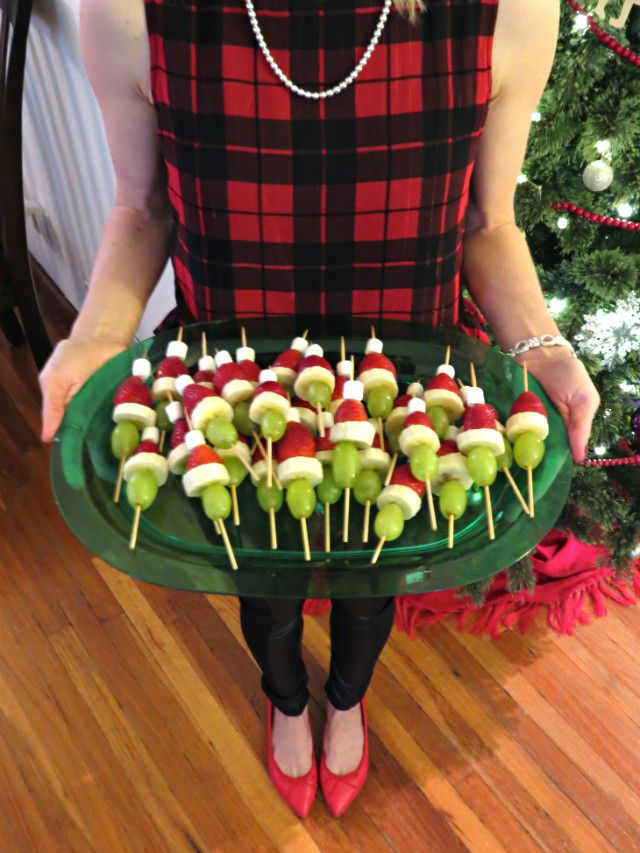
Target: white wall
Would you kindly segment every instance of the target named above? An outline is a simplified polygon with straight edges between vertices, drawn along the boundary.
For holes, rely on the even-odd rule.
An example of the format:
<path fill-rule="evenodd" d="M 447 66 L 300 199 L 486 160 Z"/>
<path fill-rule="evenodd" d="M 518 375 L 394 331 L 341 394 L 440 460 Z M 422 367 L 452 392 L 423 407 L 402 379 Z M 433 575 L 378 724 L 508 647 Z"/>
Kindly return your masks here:
<path fill-rule="evenodd" d="M 99 109 L 84 70 L 79 48 L 78 20 L 80 0 L 35 0 L 26 69 L 23 117 L 23 148 L 25 193 L 29 247 L 33 255 L 77 308 L 82 303 L 105 220 L 113 203 L 115 183 Z M 138 336 L 146 337 L 174 304 L 172 271 L 168 264 L 139 324 Z"/>

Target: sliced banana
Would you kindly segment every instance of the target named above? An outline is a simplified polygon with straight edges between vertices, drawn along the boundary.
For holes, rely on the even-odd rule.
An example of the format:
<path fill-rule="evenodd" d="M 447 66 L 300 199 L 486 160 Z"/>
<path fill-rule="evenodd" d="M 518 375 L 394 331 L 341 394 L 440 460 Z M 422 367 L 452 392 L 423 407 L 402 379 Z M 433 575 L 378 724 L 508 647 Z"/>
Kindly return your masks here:
<path fill-rule="evenodd" d="M 171 450 L 168 457 L 169 470 L 176 475 L 180 475 L 184 473 L 184 468 L 189 456 L 189 450 L 185 441 Z"/>
<path fill-rule="evenodd" d="M 276 375 L 279 382 L 288 390 L 292 389 L 297 375 L 296 371 L 290 368 L 279 366 L 274 366 L 272 368 Z"/>
<path fill-rule="evenodd" d="M 267 460 L 261 459 L 258 461 L 253 463 L 253 468 L 256 474 L 258 481 L 268 476 L 268 469 Z"/>
<path fill-rule="evenodd" d="M 391 371 L 383 368 L 374 368 L 366 371 L 358 375 L 358 379 L 364 384 L 364 394 L 366 398 L 370 391 L 376 387 L 382 387 L 388 389 L 392 394 L 395 399 L 398 393 L 398 385 Z"/>
<path fill-rule="evenodd" d="M 229 481 L 229 475 L 225 466 L 220 463 L 211 462 L 198 466 L 187 471 L 182 478 L 183 487 L 185 492 L 188 497 L 198 497 L 208 485 L 217 484 L 226 485 Z"/>
<path fill-rule="evenodd" d="M 371 469 L 383 473 L 387 471 L 391 462 L 389 453 L 379 448 L 368 447 L 360 451 L 361 469 Z"/>
<path fill-rule="evenodd" d="M 156 453 L 141 452 L 134 455 L 126 461 L 123 474 L 125 481 L 129 480 L 134 472 L 146 469 L 151 471 L 156 479 L 158 486 L 162 486 L 166 482 L 168 475 L 169 467 L 167 459 L 161 455 Z"/>
<path fill-rule="evenodd" d="M 431 390 L 426 390 L 424 394 L 424 400 L 428 409 L 435 406 L 439 406 L 445 410 L 451 419 L 457 419 L 464 412 L 464 403 L 458 394 L 452 391 L 445 389 L 433 389 Z"/>
<path fill-rule="evenodd" d="M 527 432 L 532 432 L 541 439 L 544 440 L 548 435 L 549 431 L 548 420 L 544 415 L 536 412 L 522 412 L 511 416 L 507 420 L 505 426 L 508 439 L 512 444 L 520 434 Z"/>
<path fill-rule="evenodd" d="M 411 519 L 419 512 L 421 505 L 421 498 L 413 489 L 407 486 L 399 484 L 392 484 L 383 489 L 377 500 L 377 505 L 379 509 L 391 503 L 394 503 L 401 507 L 405 521 Z"/>
<path fill-rule="evenodd" d="M 331 429 L 330 434 L 330 439 L 334 444 L 343 441 L 348 441 L 353 443 L 359 448 L 371 447 L 376 434 L 376 430 L 373 424 L 368 421 L 346 421 L 335 424 Z"/>
<path fill-rule="evenodd" d="M 297 377 L 294 383 L 294 392 L 299 397 L 306 400 L 309 386 L 312 382 L 320 381 L 330 386 L 332 393 L 335 386 L 335 376 L 331 371 L 323 367 L 316 365 L 304 369 Z"/>
<path fill-rule="evenodd" d="M 468 454 L 471 449 L 478 446 L 486 446 L 490 448 L 492 452 L 496 457 L 502 455 L 505 450 L 503 437 L 497 430 L 489 428 L 479 428 L 481 429 L 464 430 L 460 431 L 457 436 L 457 442 L 459 450 L 464 454 Z"/>
<path fill-rule="evenodd" d="M 440 463 L 438 472 L 433 482 L 433 490 L 435 494 L 439 494 L 442 483 L 447 480 L 453 479 L 457 479 L 467 491 L 471 487 L 473 481 L 467 470 L 464 456 L 460 452 L 455 452 L 440 457 Z"/>
<path fill-rule="evenodd" d="M 196 405 L 191 413 L 191 420 L 194 429 L 198 429 L 204 431 L 208 422 L 214 418 L 220 418 L 225 420 L 232 421 L 233 417 L 233 410 L 230 404 L 221 397 L 214 396 L 204 398 Z"/>
<path fill-rule="evenodd" d="M 301 406 L 299 407 L 295 407 L 299 414 L 300 418 L 300 422 L 306 426 L 311 431 L 313 435 L 316 435 L 318 431 L 317 414 L 313 411 L 305 407 Z"/>
<path fill-rule="evenodd" d="M 154 400 L 167 399 L 169 394 L 177 395 L 176 382 L 174 377 L 160 377 L 162 378 L 155 379 L 152 385 L 152 396 Z"/>
<path fill-rule="evenodd" d="M 117 423 L 129 420 L 133 422 L 138 426 L 142 428 L 154 426 L 156 421 L 156 413 L 152 408 L 136 403 L 120 403 L 114 407 L 113 414 L 113 420 Z"/>
<path fill-rule="evenodd" d="M 264 391 L 254 398 L 250 405 L 249 412 L 249 416 L 252 421 L 259 424 L 264 414 L 269 410 L 278 410 L 284 415 L 290 407 L 289 401 L 284 397 L 279 394 L 272 391 Z"/>
<path fill-rule="evenodd" d="M 285 487 L 295 480 L 301 479 L 308 480 L 314 488 L 322 481 L 323 477 L 322 465 L 318 459 L 315 458 L 298 456 L 289 458 L 278 465 L 278 476 L 283 486 Z"/>
<path fill-rule="evenodd" d="M 409 414 L 408 407 L 400 406 L 392 410 L 385 423 L 385 431 L 388 436 L 398 432 L 402 429 L 404 422 Z"/>
<path fill-rule="evenodd" d="M 238 402 L 249 399 L 253 395 L 254 387 L 252 383 L 245 379 L 232 379 L 224 385 L 222 392 L 222 396 L 231 406 L 235 406 Z"/>
<path fill-rule="evenodd" d="M 216 451 L 221 458 L 236 457 L 240 456 L 251 466 L 251 454 L 248 445 L 241 441 L 237 441 L 231 448 L 216 448 Z"/>
<path fill-rule="evenodd" d="M 402 453 L 407 456 L 411 456 L 411 454 L 416 447 L 422 444 L 426 444 L 432 450 L 437 451 L 440 447 L 440 441 L 435 431 L 429 427 L 419 424 L 413 424 L 403 429 L 399 436 L 399 446 Z"/>
<path fill-rule="evenodd" d="M 333 457 L 333 449 L 326 449 L 324 450 L 320 450 L 316 452 L 316 458 L 322 465 L 326 465 L 331 464 Z"/>

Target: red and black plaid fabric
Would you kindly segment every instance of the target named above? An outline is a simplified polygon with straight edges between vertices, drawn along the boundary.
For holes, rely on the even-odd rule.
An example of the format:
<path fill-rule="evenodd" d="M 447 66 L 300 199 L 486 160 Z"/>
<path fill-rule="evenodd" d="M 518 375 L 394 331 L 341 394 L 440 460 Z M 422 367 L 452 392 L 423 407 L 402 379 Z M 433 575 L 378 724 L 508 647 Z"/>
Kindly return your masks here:
<path fill-rule="evenodd" d="M 344 314 L 417 320 L 429 325 L 458 325 L 461 318 L 460 272 L 463 226 L 473 165 L 485 120 L 491 87 L 491 52 L 498 0 L 430 0 L 415 25 L 392 9 L 377 47 L 356 82 L 335 96 L 317 101 L 291 93 L 272 73 L 255 40 L 243 0 L 145 0 L 151 55 L 152 87 L 175 227 L 172 254 L 182 321 L 288 314 Z M 383 6 L 366 0 L 304 0 L 256 0 L 255 8 L 267 45 L 284 72 L 297 84 L 308 89 L 327 88 L 345 78 L 363 54 Z"/>

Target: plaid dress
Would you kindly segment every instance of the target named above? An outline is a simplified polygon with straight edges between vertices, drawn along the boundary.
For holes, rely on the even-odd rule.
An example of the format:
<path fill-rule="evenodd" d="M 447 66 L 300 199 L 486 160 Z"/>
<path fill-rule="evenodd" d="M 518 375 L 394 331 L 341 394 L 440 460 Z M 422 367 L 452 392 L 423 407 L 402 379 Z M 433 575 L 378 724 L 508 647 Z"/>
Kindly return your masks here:
<path fill-rule="evenodd" d="M 431 0 L 414 25 L 392 8 L 375 51 L 356 81 L 335 96 L 315 101 L 290 92 L 271 71 L 255 40 L 243 0 L 145 0 L 151 57 L 151 82 L 174 222 L 171 255 L 175 272 L 179 322 L 234 317 L 242 318 L 286 314 L 348 314 L 370 318 L 409 319 L 431 325 L 459 325 L 463 320 L 460 275 L 463 225 L 474 161 L 486 117 L 491 88 L 491 52 L 498 0 Z M 274 59 L 295 84 L 311 90 L 328 88 L 348 75 L 362 55 L 376 26 L 383 5 L 365 0 L 254 0 L 258 20 Z"/>

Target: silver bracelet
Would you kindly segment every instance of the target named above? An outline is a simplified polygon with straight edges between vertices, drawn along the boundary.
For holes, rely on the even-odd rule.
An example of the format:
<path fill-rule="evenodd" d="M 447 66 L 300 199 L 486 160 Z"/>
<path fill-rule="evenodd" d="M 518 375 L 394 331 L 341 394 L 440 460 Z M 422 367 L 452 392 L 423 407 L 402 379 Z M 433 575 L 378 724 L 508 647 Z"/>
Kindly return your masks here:
<path fill-rule="evenodd" d="M 559 335 L 555 336 L 547 333 L 540 336 L 536 336 L 517 341 L 511 349 L 504 353 L 509 356 L 515 357 L 536 348 L 541 347 L 563 346 L 569 349 L 573 357 L 577 357 L 573 345 L 565 338 Z"/>

